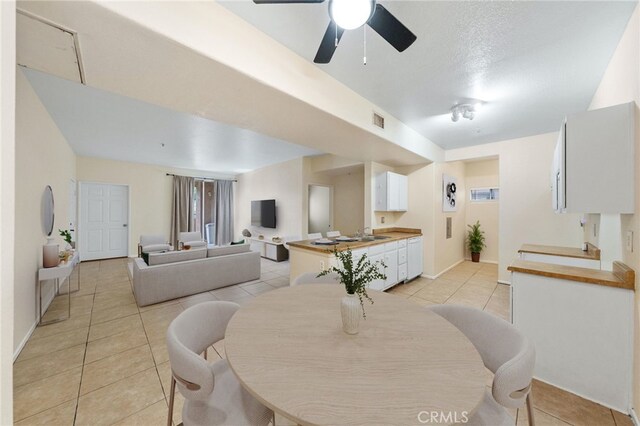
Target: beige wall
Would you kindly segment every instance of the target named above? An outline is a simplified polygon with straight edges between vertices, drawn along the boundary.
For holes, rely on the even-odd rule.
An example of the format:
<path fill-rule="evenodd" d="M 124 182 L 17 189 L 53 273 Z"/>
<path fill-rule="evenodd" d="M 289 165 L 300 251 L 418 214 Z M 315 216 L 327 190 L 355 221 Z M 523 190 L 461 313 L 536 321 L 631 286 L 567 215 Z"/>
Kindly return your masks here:
<path fill-rule="evenodd" d="M 102 159 L 90 157 L 78 157 L 77 166 L 77 182 L 91 182 L 129 185 L 130 209 L 130 227 L 129 256 L 135 256 L 140 235 L 151 234 L 164 234 L 168 240 L 170 236 L 171 209 L 173 186 L 173 178 L 165 174 L 170 173 L 191 176 L 218 178 L 230 178 L 230 176 L 223 176 L 204 171 L 184 170 L 159 166 Z"/>
<path fill-rule="evenodd" d="M 76 157 L 72 150 L 28 82 L 22 71 L 18 70 L 16 90 L 16 147 L 15 180 L 16 184 L 15 203 L 15 277 L 14 300 L 15 307 L 14 342 L 14 351 L 19 349 L 35 324 L 37 316 L 36 290 L 38 269 L 42 266 L 42 246 L 47 240 L 42 228 L 41 211 L 41 200 L 45 186 L 50 185 L 53 190 L 55 205 L 55 221 L 52 235 L 58 243 L 63 244 L 57 229 L 67 229 L 70 185 L 70 181 L 76 177 Z"/>
<path fill-rule="evenodd" d="M 15 22 L 16 16 L 15 1 L 2 1 L 0 5 L 0 58 L 0 201 L 0 270 L 0 424 L 13 424 L 13 370 L 12 366 L 14 347 L 14 258 L 15 192 L 15 115 L 16 42 Z"/>
<path fill-rule="evenodd" d="M 428 275 L 437 275 L 464 259 L 465 251 L 466 220 L 465 213 L 467 203 L 464 195 L 466 191 L 465 182 L 465 166 L 464 162 L 458 162 L 436 163 L 434 171 L 434 195 L 433 199 L 434 211 L 434 245 L 433 251 L 434 259 L 434 274 Z M 457 210 L 453 212 L 443 212 L 442 206 L 443 202 L 443 173 L 457 178 Z M 452 238 L 446 239 L 446 217 L 452 217 Z"/>
<path fill-rule="evenodd" d="M 255 236 L 262 233 L 266 237 L 279 236 L 285 238 L 300 237 L 307 231 L 303 231 L 303 159 L 301 158 L 259 169 L 239 176 L 236 191 L 236 222 L 235 231 L 237 236 L 241 237 L 241 231 L 245 228 L 249 229 Z M 251 200 L 276 199 L 276 205 L 277 225 L 276 229 L 257 228 L 251 226 Z"/>
<path fill-rule="evenodd" d="M 553 153 L 557 140 L 557 132 L 447 151 L 446 157 L 448 161 L 477 159 L 498 157 L 499 161 L 500 200 L 499 207 L 499 279 L 504 282 L 510 282 L 510 274 L 506 269 L 516 255 L 521 245 L 527 243 L 579 247 L 583 241 L 582 229 L 579 224 L 582 215 L 572 214 L 554 214 L 551 205 L 551 168 Z"/>
<path fill-rule="evenodd" d="M 498 262 L 499 234 L 499 201 L 479 202 L 470 202 L 470 190 L 474 188 L 482 188 L 499 187 L 499 162 L 496 160 L 474 161 L 465 164 L 465 181 L 466 191 L 464 195 L 467 201 L 466 214 L 466 224 L 473 224 L 479 221 L 486 238 L 486 247 L 481 254 L 481 261 L 488 262 Z M 470 259 L 470 253 L 468 249 L 465 252 L 465 257 Z"/>
<path fill-rule="evenodd" d="M 640 105 L 640 8 L 637 7 L 608 66 L 597 90 L 593 98 L 589 109 L 596 109 L 633 101 Z M 636 271 L 636 289 L 639 284 L 640 258 L 638 254 L 640 247 L 640 223 L 637 213 L 633 215 L 589 215 L 589 220 L 584 233 L 585 239 L 596 243 L 602 250 L 603 263 L 608 265 L 611 261 L 620 259 Z M 634 362 L 634 398 L 633 405 L 637 412 L 640 405 L 640 332 L 640 297 L 636 290 Z M 636 129 L 635 159 L 636 176 L 640 170 L 640 114 L 636 105 Z M 636 178 L 635 194 L 636 212 L 640 212 L 640 183 Z M 633 252 L 627 251 L 625 241 L 627 231 L 633 231 Z M 593 224 L 597 225 L 598 233 L 594 238 L 593 231 Z"/>
<path fill-rule="evenodd" d="M 338 230 L 343 234 L 352 234 L 364 228 L 364 216 L 363 212 L 364 200 L 364 167 L 361 170 L 334 176 L 331 180 L 334 191 L 333 208 L 333 229 Z"/>
<path fill-rule="evenodd" d="M 437 274 L 435 267 L 435 235 L 434 223 L 435 213 L 434 201 L 435 195 L 435 177 L 436 165 L 433 163 L 429 165 L 404 168 L 399 168 L 397 172 L 408 176 L 408 210 L 397 219 L 396 225 L 402 227 L 417 228 L 422 230 L 423 236 L 423 264 L 424 274 L 428 276 L 433 276 Z"/>
<path fill-rule="evenodd" d="M 424 166 L 415 166 L 398 168 L 394 171 L 408 176 L 408 188 L 409 200 L 408 211 L 404 213 L 396 213 L 395 220 L 392 226 L 415 228 L 421 229 L 423 234 L 424 254 L 423 264 L 424 275 L 434 277 L 464 259 L 464 243 L 466 222 L 465 213 L 467 203 L 464 196 L 465 191 L 465 164 L 461 162 L 435 163 Z M 457 178 L 458 198 L 458 208 L 456 212 L 442 212 L 443 184 L 443 173 Z M 446 217 L 452 217 L 452 238 L 446 239 Z"/>

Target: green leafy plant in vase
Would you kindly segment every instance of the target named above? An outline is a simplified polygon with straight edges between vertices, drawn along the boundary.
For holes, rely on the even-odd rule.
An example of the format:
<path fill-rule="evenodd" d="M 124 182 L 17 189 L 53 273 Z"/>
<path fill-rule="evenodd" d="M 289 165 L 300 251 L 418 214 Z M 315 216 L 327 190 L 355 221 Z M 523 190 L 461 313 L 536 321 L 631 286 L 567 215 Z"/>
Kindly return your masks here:
<path fill-rule="evenodd" d="M 59 229 L 59 234 L 67 244 L 68 246 L 69 247 L 74 248 L 74 244 L 72 240 L 72 237 L 69 230 L 63 230 Z"/>
<path fill-rule="evenodd" d="M 343 325 L 343 330 L 348 334 L 357 334 L 359 326 L 360 317 L 366 318 L 364 307 L 364 301 L 365 299 L 372 303 L 373 301 L 367 293 L 367 286 L 372 282 L 376 280 L 386 280 L 386 275 L 382 272 L 386 266 L 383 261 L 372 262 L 368 259 L 366 254 L 361 257 L 355 263 L 351 249 L 347 248 L 346 250 L 340 251 L 334 249 L 333 253 L 338 261 L 338 266 L 332 266 L 318 274 L 317 277 L 321 277 L 329 274 L 334 273 L 338 276 L 340 283 L 344 285 L 347 294 L 341 301 L 341 313 Z"/>
<path fill-rule="evenodd" d="M 482 250 L 486 247 L 485 240 L 485 233 L 480 228 L 480 224 L 478 220 L 475 224 L 471 225 L 467 225 L 469 229 L 467 232 L 467 246 L 471 253 L 472 258 L 472 262 L 479 262 L 480 258 L 480 254 Z"/>

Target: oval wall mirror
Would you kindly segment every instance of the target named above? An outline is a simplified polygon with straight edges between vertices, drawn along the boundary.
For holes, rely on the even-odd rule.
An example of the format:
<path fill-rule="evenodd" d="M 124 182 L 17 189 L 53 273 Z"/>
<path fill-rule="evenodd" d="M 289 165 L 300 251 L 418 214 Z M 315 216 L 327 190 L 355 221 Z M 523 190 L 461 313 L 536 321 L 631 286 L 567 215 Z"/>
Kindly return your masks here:
<path fill-rule="evenodd" d="M 52 234 L 54 223 L 54 199 L 52 190 L 51 186 L 47 185 L 44 191 L 42 198 L 42 224 L 44 233 L 48 236 Z"/>

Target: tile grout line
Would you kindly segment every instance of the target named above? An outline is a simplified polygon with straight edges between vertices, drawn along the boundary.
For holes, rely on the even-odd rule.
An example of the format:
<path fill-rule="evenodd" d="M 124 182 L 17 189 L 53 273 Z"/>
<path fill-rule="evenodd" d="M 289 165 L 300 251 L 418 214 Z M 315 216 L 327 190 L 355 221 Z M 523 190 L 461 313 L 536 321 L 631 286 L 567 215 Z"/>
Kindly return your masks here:
<path fill-rule="evenodd" d="M 82 383 L 84 372 L 84 368 L 87 354 L 88 346 L 88 341 L 91 329 L 91 318 L 93 314 L 93 309 L 95 301 L 95 294 L 94 292 L 90 315 L 90 323 L 86 338 L 84 355 L 83 356 L 83 360 L 81 368 L 80 377 L 80 381 L 78 385 L 78 391 L 76 399 L 76 404 L 74 412 L 73 423 L 71 424 L 75 425 L 76 423 L 79 405 L 79 401 Z"/>

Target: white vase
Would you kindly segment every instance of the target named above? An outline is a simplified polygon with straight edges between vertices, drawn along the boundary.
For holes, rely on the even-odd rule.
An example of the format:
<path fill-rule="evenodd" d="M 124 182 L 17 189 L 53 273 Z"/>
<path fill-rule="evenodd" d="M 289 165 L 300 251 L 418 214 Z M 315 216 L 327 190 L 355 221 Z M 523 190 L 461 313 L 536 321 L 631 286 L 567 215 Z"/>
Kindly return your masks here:
<path fill-rule="evenodd" d="M 359 333 L 359 323 L 362 316 L 362 309 L 359 298 L 354 294 L 347 294 L 341 301 L 341 313 L 344 332 L 351 335 Z"/>

